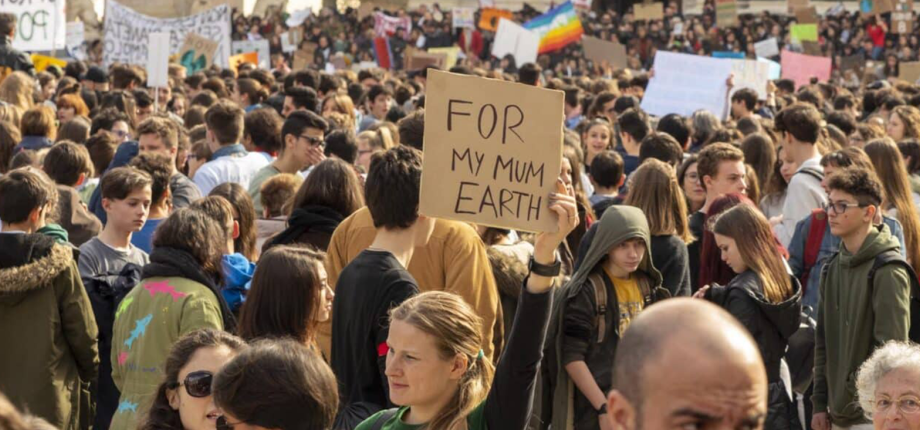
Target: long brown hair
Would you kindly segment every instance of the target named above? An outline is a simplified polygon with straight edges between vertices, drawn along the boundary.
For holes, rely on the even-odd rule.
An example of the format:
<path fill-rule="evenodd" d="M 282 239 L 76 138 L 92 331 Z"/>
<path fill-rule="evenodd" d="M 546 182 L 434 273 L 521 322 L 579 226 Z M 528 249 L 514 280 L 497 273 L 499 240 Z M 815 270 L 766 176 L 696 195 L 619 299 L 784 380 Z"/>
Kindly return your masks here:
<path fill-rule="evenodd" d="M 634 184 L 641 184 L 642 192 L 630 192 L 624 204 L 639 208 L 644 212 L 648 221 L 651 236 L 668 235 L 676 235 L 686 243 L 690 243 L 694 239 L 689 229 L 686 203 L 684 198 L 673 167 L 662 161 L 655 159 L 647 159 L 635 172 L 632 179 Z"/>
<path fill-rule="evenodd" d="M 236 220 L 239 224 L 239 235 L 234 241 L 234 250 L 244 256 L 250 261 L 256 261 L 258 257 L 258 251 L 256 246 L 257 234 L 257 230 L 255 226 L 256 214 L 252 200 L 247 191 L 240 185 L 236 183 L 228 182 L 217 186 L 210 192 L 209 196 L 219 196 L 225 198 L 232 206 L 236 215 Z"/>
<path fill-rule="evenodd" d="M 241 337 L 247 341 L 263 337 L 290 337 L 305 345 L 309 344 L 313 341 L 316 331 L 316 316 L 322 303 L 321 297 L 324 288 L 319 277 L 319 270 L 325 254 L 306 248 L 281 245 L 274 247 L 261 256 L 259 263 L 252 279 L 251 286 L 241 311 L 238 332 Z"/>
<path fill-rule="evenodd" d="M 769 222 L 759 210 L 750 205 L 740 204 L 721 214 L 716 220 L 712 228 L 713 233 L 726 236 L 735 240 L 742 258 L 749 269 L 757 275 L 761 282 L 765 298 L 772 303 L 779 303 L 788 299 L 793 293 L 792 282 L 782 258 L 776 247 L 776 243 Z"/>
<path fill-rule="evenodd" d="M 169 403 L 168 392 L 178 382 L 178 376 L 181 370 L 191 359 L 195 352 L 202 348 L 226 346 L 236 353 L 246 347 L 243 340 L 224 331 L 211 329 L 201 329 L 190 333 L 180 338 L 171 348 L 165 362 L 164 368 L 164 379 L 159 386 L 148 414 L 139 425 L 138 430 L 146 430 L 183 429 L 179 411 L 172 408 Z"/>
<path fill-rule="evenodd" d="M 479 354 L 482 342 L 482 320 L 463 299 L 454 294 L 445 292 L 427 292 L 409 299 L 390 311 L 391 321 L 399 321 L 409 324 L 433 337 L 442 359 L 451 361 L 459 354 L 465 355 L 471 364 L 460 380 L 458 389 L 447 405 L 428 424 L 428 428 L 435 429 L 456 430 L 465 428 L 467 416 L 487 397 L 494 375 L 495 369 L 490 359 Z"/>
<path fill-rule="evenodd" d="M 886 209 L 893 207 L 897 212 L 897 219 L 902 224 L 905 241 L 905 247 L 907 258 L 913 268 L 920 268 L 920 219 L 915 206 L 905 163 L 895 143 L 889 138 L 871 140 L 864 148 L 866 153 L 873 164 L 883 186 L 885 195 L 882 207 Z"/>
<path fill-rule="evenodd" d="M 153 240 L 153 248 L 164 247 L 174 248 L 184 251 L 193 256 L 204 272 L 219 279 L 221 275 L 220 264 L 226 242 L 227 236 L 224 225 L 219 225 L 219 221 L 204 210 L 191 207 L 181 209 L 173 213 L 157 227 Z"/>
<path fill-rule="evenodd" d="M 359 180 L 352 166 L 337 158 L 327 158 L 313 169 L 310 174 L 301 185 L 293 199 L 291 210 L 313 205 L 326 207 L 335 211 L 346 218 L 365 205 L 363 194 Z"/>
<path fill-rule="evenodd" d="M 892 111 L 892 113 L 898 115 L 898 116 L 904 124 L 904 139 L 911 138 L 920 138 L 920 110 L 913 106 L 905 105 L 895 107 Z"/>

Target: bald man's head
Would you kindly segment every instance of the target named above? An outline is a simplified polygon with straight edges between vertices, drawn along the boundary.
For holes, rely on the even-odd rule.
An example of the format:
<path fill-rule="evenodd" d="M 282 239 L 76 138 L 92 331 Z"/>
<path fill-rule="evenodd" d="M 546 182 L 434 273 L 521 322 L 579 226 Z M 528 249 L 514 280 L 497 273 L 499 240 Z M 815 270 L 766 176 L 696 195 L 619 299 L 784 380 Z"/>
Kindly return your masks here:
<path fill-rule="evenodd" d="M 764 367 L 759 349 L 747 330 L 732 316 L 721 308 L 703 300 L 676 298 L 667 300 L 646 309 L 632 322 L 617 346 L 614 370 L 613 391 L 610 400 L 611 417 L 617 421 L 615 398 L 629 403 L 633 419 L 631 428 L 664 428 L 648 422 L 648 417 L 665 420 L 670 415 L 708 416 L 713 419 L 731 420 L 740 419 L 742 423 L 759 419 L 761 423 L 766 410 L 767 383 Z"/>

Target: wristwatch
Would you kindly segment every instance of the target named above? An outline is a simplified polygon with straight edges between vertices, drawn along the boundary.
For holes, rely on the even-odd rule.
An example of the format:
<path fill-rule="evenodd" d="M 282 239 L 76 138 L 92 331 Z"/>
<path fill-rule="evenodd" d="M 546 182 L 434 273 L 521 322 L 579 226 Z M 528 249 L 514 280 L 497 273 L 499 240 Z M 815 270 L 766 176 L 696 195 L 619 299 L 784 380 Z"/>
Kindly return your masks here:
<path fill-rule="evenodd" d="M 607 405 L 605 402 L 601 407 L 597 409 L 597 410 L 598 415 L 604 415 L 608 413 L 607 409 Z"/>
<path fill-rule="evenodd" d="M 538 263 L 534 259 L 532 255 L 529 264 L 529 271 L 534 274 L 541 276 L 548 277 L 554 277 L 559 275 L 561 271 L 561 260 L 557 258 L 553 265 L 546 265 Z"/>

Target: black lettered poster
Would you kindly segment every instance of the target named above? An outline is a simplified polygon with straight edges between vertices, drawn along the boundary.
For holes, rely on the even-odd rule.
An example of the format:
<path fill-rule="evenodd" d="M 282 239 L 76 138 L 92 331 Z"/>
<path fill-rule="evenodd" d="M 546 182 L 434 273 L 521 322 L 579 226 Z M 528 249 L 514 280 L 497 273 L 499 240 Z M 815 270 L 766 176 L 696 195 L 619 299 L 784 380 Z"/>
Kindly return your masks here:
<path fill-rule="evenodd" d="M 562 157 L 564 93 L 515 83 L 429 70 L 427 80 L 423 170 L 419 212 L 428 216 L 464 221 L 489 226 L 535 232 L 557 230 L 556 215 L 549 210 L 549 195 L 554 192 Z"/>

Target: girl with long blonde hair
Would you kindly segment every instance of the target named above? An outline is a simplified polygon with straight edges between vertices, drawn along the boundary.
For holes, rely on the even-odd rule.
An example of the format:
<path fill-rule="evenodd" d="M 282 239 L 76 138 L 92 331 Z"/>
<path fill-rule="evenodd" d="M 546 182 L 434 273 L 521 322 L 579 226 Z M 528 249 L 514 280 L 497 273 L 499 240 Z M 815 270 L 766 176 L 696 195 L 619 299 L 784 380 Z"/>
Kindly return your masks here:
<path fill-rule="evenodd" d="M 920 196 L 912 192 L 905 163 L 896 144 L 887 138 L 872 140 L 863 148 L 874 166 L 884 190 L 884 198 L 881 209 L 887 211 L 886 215 L 898 220 L 902 227 L 905 240 L 902 245 L 906 251 L 907 260 L 913 268 L 920 268 L 920 218 L 917 207 L 920 202 Z"/>
<path fill-rule="evenodd" d="M 33 94 L 35 90 L 35 80 L 25 73 L 20 71 L 16 71 L 11 74 L 0 83 L 0 101 L 2 101 L 18 107 L 24 111 L 34 107 Z"/>

